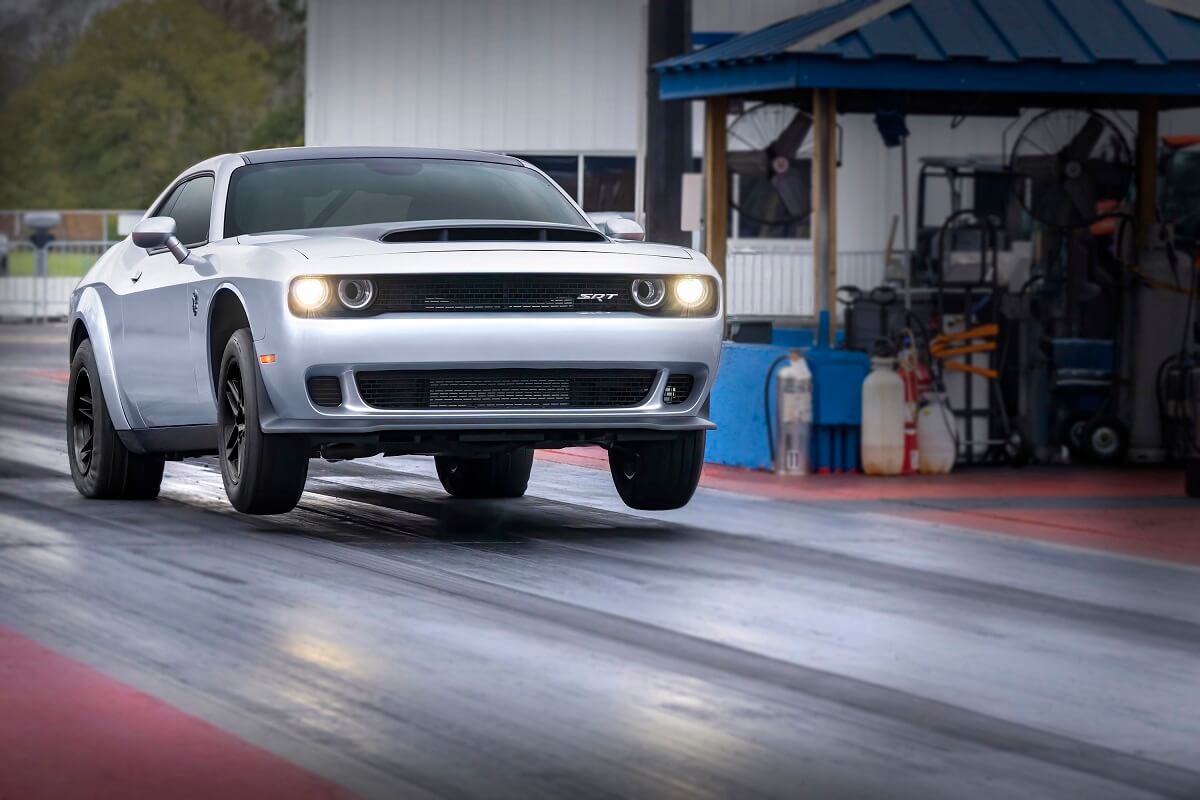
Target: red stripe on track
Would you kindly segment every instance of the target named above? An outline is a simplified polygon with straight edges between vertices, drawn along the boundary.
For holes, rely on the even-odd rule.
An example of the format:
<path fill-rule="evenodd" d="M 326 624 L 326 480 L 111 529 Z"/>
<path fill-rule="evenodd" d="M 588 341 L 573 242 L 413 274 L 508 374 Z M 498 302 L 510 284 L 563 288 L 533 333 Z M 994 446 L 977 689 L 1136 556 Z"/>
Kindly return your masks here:
<path fill-rule="evenodd" d="M 173 800 L 263 798 L 348 798 L 346 791 L 276 756 L 10 630 L 0 626 L 0 800 L 100 798 L 169 798 Z"/>
<path fill-rule="evenodd" d="M 1162 498 L 1183 498 L 1182 476 L 1178 470 L 1144 468 L 1104 470 L 1062 467 L 1025 469 L 977 468 L 944 475 L 877 478 L 858 475 L 783 477 L 763 472 L 706 463 L 700 482 L 702 486 L 782 501 L 848 505 L 877 501 L 904 502 L 968 499 L 970 507 L 952 510 L 911 507 L 886 508 L 878 513 L 983 532 L 1015 536 L 1185 564 L 1200 564 L 1200 504 L 1188 507 L 1165 505 Z M 607 453 L 599 447 L 587 447 L 556 451 L 536 451 L 539 459 L 608 471 Z M 1145 507 L 1087 509 L 1088 498 L 1146 499 Z M 1048 498 L 1070 500 L 1073 509 L 1022 509 L 1014 501 Z"/>

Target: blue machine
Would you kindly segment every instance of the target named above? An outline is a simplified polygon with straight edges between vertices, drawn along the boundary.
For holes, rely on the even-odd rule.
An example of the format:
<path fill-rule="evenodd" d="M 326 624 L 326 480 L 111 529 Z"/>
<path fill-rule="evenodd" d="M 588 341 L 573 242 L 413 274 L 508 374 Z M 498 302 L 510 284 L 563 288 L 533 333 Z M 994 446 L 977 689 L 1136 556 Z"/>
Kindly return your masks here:
<path fill-rule="evenodd" d="M 813 472 L 849 472 L 860 468 L 861 386 L 871 368 L 866 353 L 831 349 L 828 345 L 828 323 L 823 318 L 820 336 L 814 347 L 812 331 L 776 330 L 772 344 L 724 343 L 719 373 L 711 394 L 710 417 L 719 427 L 708 435 L 705 458 L 709 462 L 766 470 L 772 469 L 767 420 L 769 413 L 772 429 L 775 423 L 776 372 L 784 363 L 792 350 L 801 350 L 813 375 L 813 427 L 811 433 L 810 464 Z"/>

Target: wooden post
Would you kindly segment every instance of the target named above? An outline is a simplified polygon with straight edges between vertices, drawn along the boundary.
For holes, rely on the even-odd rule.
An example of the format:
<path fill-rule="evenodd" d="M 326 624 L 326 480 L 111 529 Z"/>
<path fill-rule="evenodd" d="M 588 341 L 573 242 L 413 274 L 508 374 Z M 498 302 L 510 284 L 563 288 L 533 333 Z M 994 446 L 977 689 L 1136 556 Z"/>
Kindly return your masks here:
<path fill-rule="evenodd" d="M 705 107 L 704 140 L 704 235 L 705 253 L 724 281 L 726 273 L 726 257 L 728 233 L 728 197 L 727 142 L 726 134 L 728 99 L 725 95 L 706 98 Z"/>
<path fill-rule="evenodd" d="M 1139 252 L 1145 247 L 1147 235 L 1151 227 L 1157 223 L 1158 161 L 1158 103 L 1156 97 L 1143 97 L 1139 107 L 1136 146 L 1137 189 L 1136 206 L 1136 240 Z"/>
<path fill-rule="evenodd" d="M 837 159 L 836 96 L 834 90 L 815 89 L 812 98 L 813 120 L 812 209 L 810 228 L 813 247 L 813 280 L 814 318 L 822 311 L 829 311 L 831 344 L 836 328 L 837 243 L 836 182 Z"/>

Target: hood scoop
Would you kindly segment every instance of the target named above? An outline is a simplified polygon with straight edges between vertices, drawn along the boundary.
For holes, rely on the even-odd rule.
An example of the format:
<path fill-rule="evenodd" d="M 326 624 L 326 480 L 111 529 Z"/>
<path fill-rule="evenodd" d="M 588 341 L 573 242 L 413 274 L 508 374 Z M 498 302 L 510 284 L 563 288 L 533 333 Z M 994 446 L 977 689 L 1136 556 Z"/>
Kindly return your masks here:
<path fill-rule="evenodd" d="M 601 234 L 586 227 L 566 227 L 478 225 L 474 226 L 437 226 L 392 230 L 382 235 L 378 240 L 384 243 L 465 242 L 576 242 L 601 243 L 609 241 Z"/>

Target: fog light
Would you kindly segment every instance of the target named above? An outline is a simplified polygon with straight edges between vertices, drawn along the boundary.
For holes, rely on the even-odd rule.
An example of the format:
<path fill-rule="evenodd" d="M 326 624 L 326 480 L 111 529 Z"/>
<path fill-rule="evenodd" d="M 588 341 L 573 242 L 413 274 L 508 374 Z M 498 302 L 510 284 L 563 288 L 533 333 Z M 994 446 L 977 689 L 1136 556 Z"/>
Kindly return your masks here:
<path fill-rule="evenodd" d="M 339 281 L 338 288 L 338 297 L 343 306 L 350 310 L 361 310 L 370 305 L 374 298 L 375 290 L 374 283 L 368 279 L 348 279 Z"/>
<path fill-rule="evenodd" d="M 675 298 L 684 306 L 694 306 L 703 302 L 706 297 L 708 290 L 706 283 L 698 277 L 686 277 L 675 280 L 674 287 Z"/>
<path fill-rule="evenodd" d="M 323 278 L 305 277 L 293 281 L 291 288 L 291 293 L 295 306 L 301 311 L 315 311 L 324 306 L 329 299 L 330 293 L 328 284 Z"/>

